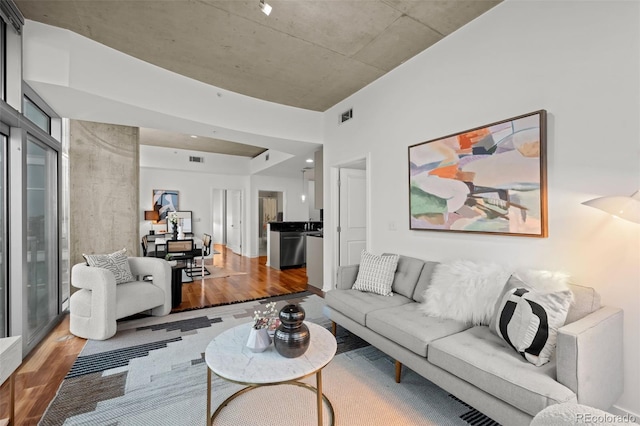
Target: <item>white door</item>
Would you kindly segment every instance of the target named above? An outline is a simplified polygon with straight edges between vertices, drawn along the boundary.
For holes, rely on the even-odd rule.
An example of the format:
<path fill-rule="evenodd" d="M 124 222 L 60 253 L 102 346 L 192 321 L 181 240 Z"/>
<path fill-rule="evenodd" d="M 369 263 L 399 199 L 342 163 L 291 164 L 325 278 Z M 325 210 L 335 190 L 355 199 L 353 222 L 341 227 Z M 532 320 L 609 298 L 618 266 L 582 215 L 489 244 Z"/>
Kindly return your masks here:
<path fill-rule="evenodd" d="M 340 168 L 339 194 L 340 210 L 339 218 L 340 260 L 340 265 L 348 265 L 360 263 L 361 251 L 366 248 L 366 170 L 361 170 Z"/>
<path fill-rule="evenodd" d="M 242 254 L 242 199 L 240 190 L 227 190 L 227 203 L 226 201 L 227 209 L 227 247 L 237 254 Z"/>
<path fill-rule="evenodd" d="M 212 244 L 226 244 L 226 190 L 222 189 L 212 189 L 212 201 L 211 205 L 212 217 Z"/>

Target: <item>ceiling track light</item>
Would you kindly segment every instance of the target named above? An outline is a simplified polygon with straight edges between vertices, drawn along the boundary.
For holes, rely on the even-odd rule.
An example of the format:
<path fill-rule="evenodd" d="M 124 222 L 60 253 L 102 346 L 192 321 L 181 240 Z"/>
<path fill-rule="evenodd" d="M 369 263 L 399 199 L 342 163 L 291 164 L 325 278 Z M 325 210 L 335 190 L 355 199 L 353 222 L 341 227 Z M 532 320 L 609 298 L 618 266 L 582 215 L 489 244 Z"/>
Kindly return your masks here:
<path fill-rule="evenodd" d="M 272 10 L 272 6 L 271 6 L 263 0 L 260 0 L 259 5 L 260 8 L 265 15 L 269 16 Z"/>

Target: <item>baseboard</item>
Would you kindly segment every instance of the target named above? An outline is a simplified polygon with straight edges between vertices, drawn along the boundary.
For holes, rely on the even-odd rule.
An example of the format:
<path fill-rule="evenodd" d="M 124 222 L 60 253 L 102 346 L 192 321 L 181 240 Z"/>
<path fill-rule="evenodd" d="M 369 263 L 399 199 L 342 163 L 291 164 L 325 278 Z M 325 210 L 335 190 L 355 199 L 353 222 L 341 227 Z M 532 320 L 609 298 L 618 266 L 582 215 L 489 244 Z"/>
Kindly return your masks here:
<path fill-rule="evenodd" d="M 621 418 L 614 421 L 627 422 L 631 422 L 640 423 L 640 414 L 631 412 L 632 411 L 625 410 L 615 405 L 607 411 L 616 416 L 620 416 Z"/>

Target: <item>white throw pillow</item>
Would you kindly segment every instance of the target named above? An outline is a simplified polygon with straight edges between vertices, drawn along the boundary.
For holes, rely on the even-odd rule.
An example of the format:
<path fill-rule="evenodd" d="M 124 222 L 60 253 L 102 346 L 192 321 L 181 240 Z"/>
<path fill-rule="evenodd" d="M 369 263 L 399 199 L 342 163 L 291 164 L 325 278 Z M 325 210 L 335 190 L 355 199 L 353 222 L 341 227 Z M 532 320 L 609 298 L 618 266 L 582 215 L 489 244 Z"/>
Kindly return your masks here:
<path fill-rule="evenodd" d="M 126 253 L 126 248 L 123 249 L 110 254 L 99 254 L 89 255 L 83 254 L 87 264 L 92 267 L 98 267 L 106 269 L 112 272 L 115 278 L 117 284 L 119 284 L 133 281 L 134 278 L 131 272 Z"/>
<path fill-rule="evenodd" d="M 540 366 L 548 362 L 555 348 L 558 328 L 564 325 L 569 307 L 572 299 L 570 290 L 545 293 L 523 287 L 510 288 L 504 295 L 497 311 L 493 332 L 503 339 L 526 360 L 536 366 Z"/>
<path fill-rule="evenodd" d="M 426 315 L 454 320 L 475 325 L 488 325 L 493 315 L 496 302 L 510 275 L 506 269 L 499 265 L 492 263 L 478 263 L 466 260 L 459 260 L 448 263 L 442 263 L 436 266 L 430 285 L 424 293 L 425 302 L 421 304 L 420 308 Z"/>
<path fill-rule="evenodd" d="M 356 280 L 352 288 L 359 291 L 371 292 L 385 296 L 392 296 L 392 285 L 399 257 L 397 254 L 388 254 L 379 256 L 367 252 L 363 249 L 360 264 Z"/>

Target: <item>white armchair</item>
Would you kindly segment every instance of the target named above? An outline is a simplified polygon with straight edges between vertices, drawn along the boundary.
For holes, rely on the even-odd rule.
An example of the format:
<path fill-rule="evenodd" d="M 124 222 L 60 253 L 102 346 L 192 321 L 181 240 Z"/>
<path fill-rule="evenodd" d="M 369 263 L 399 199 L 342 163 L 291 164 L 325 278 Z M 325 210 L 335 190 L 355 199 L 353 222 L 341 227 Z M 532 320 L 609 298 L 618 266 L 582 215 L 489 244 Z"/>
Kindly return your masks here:
<path fill-rule="evenodd" d="M 169 314 L 171 310 L 171 268 L 166 260 L 158 258 L 128 257 L 129 264 L 133 277 L 138 277 L 139 281 L 117 284 L 113 273 L 106 269 L 88 266 L 84 263 L 80 263 L 73 266 L 71 276 L 71 284 L 80 289 L 73 294 L 70 299 L 70 332 L 79 337 L 96 340 L 105 340 L 113 336 L 117 330 L 116 320 L 147 310 L 151 310 L 151 315 L 162 316 Z M 142 281 L 143 276 L 151 276 L 152 281 Z"/>

